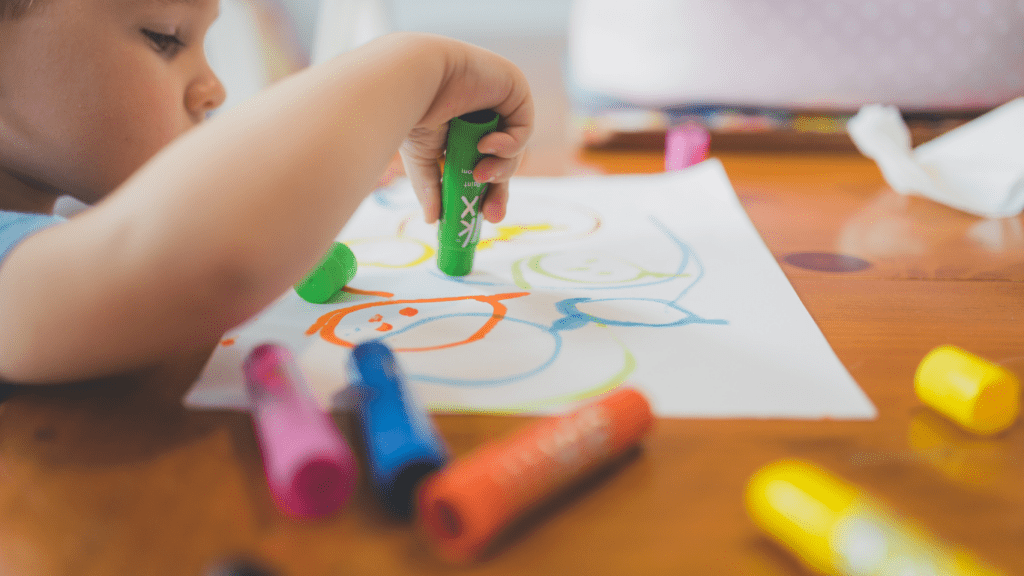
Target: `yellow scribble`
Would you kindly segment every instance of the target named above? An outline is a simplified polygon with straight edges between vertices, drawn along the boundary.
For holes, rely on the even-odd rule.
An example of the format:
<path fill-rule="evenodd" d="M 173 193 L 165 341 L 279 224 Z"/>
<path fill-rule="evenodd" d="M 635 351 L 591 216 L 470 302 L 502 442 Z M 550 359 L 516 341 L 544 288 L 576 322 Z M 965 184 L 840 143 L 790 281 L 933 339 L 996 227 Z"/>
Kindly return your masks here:
<path fill-rule="evenodd" d="M 550 224 L 534 224 L 530 225 L 500 225 L 496 227 L 496 235 L 492 237 L 479 241 L 477 245 L 477 250 L 487 249 L 497 242 L 506 242 L 511 241 L 527 233 L 549 231 L 555 227 Z"/>

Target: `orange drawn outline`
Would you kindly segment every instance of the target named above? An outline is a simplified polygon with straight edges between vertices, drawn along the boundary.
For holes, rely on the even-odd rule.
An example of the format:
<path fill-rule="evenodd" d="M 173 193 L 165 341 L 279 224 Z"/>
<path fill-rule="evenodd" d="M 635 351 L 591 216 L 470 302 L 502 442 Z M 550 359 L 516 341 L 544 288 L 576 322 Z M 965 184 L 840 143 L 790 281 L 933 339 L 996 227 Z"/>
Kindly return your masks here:
<path fill-rule="evenodd" d="M 343 286 L 342 291 L 353 294 L 360 295 L 364 295 L 377 296 L 387 298 L 391 298 L 395 294 L 387 292 L 377 291 L 362 290 L 348 286 Z"/>
<path fill-rule="evenodd" d="M 493 309 L 491 317 L 475 332 L 464 340 L 440 345 L 412 348 L 394 348 L 399 352 L 413 352 L 439 350 L 467 344 L 481 339 L 494 328 L 507 312 L 507 308 L 500 300 L 522 297 L 531 294 L 528 292 L 487 295 L 465 296 L 420 299 L 416 299 L 370 302 L 332 311 L 321 316 L 306 330 L 305 335 L 310 336 L 319 332 L 321 338 L 326 342 L 350 348 L 354 347 L 354 343 L 338 337 L 335 333 L 336 328 L 343 318 L 349 314 L 361 310 L 377 306 L 400 304 L 420 304 L 438 302 L 449 302 L 461 300 L 474 300 L 491 305 Z"/>

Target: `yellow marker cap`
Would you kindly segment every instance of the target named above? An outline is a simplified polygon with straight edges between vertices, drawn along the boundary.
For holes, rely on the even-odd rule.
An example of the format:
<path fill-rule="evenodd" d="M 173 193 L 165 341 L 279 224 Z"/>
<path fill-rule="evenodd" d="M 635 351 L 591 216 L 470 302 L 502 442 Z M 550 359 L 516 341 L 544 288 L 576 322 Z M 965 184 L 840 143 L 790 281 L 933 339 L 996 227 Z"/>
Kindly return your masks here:
<path fill-rule="evenodd" d="M 914 382 L 915 392 L 922 402 L 949 418 L 971 432 L 982 434 L 993 434 L 1004 430 L 1014 423 L 1020 412 L 1020 383 L 1016 376 L 1005 368 L 954 346 L 946 345 L 935 348 L 924 357 L 917 369 Z"/>
<path fill-rule="evenodd" d="M 751 519 L 765 532 L 787 547 L 810 566 L 823 573 L 835 573 L 836 568 L 830 540 L 838 523 L 849 514 L 849 510 L 858 498 L 859 492 L 854 486 L 805 461 L 789 459 L 768 464 L 756 472 L 748 482 L 745 495 L 746 506 Z"/>

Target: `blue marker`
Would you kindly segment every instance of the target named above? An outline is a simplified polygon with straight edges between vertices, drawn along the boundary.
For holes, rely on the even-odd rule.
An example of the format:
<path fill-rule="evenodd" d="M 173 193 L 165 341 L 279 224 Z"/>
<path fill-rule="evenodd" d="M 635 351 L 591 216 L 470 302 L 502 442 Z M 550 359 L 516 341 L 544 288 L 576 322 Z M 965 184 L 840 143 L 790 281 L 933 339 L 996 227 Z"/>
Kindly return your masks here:
<path fill-rule="evenodd" d="M 448 458 L 447 451 L 427 413 L 416 401 L 406 388 L 393 354 L 385 344 L 371 340 L 354 347 L 349 364 L 349 378 L 356 399 L 356 412 L 365 446 L 371 481 L 379 500 L 387 510 L 402 518 L 409 518 L 412 514 L 416 491 L 419 481 L 445 464 Z"/>

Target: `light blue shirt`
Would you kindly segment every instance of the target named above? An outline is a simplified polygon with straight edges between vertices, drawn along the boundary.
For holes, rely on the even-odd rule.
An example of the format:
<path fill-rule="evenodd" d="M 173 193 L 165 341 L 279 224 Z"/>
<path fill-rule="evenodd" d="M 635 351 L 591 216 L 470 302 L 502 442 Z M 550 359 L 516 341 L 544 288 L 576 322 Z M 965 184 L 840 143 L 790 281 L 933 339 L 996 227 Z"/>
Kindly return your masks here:
<path fill-rule="evenodd" d="M 63 217 L 40 214 L 12 212 L 8 211 L 0 211 L 0 265 L 11 250 L 22 240 L 41 228 L 63 221 Z"/>

